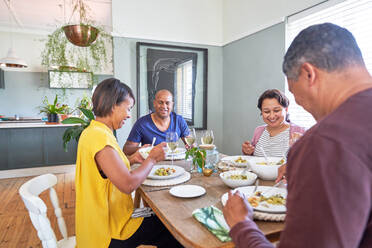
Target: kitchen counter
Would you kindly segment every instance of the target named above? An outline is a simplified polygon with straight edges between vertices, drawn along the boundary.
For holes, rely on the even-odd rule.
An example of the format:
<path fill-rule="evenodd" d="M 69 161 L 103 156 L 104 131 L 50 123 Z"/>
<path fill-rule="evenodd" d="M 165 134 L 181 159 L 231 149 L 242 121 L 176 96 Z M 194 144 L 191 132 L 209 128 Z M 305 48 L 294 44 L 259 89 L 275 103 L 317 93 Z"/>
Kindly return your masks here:
<path fill-rule="evenodd" d="M 44 127 L 42 128 L 57 127 L 67 127 L 72 126 L 79 125 L 81 124 L 60 124 L 62 123 L 54 124 L 47 124 L 44 122 L 26 122 L 8 121 L 1 121 L 0 124 L 0 128 L 37 128 Z"/>

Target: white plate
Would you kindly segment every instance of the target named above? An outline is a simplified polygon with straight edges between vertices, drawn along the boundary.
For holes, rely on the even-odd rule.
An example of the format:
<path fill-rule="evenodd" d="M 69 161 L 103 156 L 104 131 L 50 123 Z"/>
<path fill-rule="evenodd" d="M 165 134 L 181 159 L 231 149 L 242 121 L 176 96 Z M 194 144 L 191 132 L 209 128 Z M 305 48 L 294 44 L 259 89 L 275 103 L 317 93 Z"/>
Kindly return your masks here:
<path fill-rule="evenodd" d="M 248 161 L 251 157 L 251 156 L 238 155 L 236 156 L 227 156 L 222 158 L 221 161 L 222 161 L 231 165 L 233 165 L 239 167 L 244 167 L 249 166 L 249 162 Z M 245 163 L 239 163 L 235 161 L 239 158 L 241 158 L 245 160 L 247 161 Z"/>
<path fill-rule="evenodd" d="M 206 191 L 203 187 L 196 185 L 179 185 L 181 186 L 176 186 L 171 188 L 169 192 L 170 192 L 170 194 L 176 197 L 187 198 L 191 198 L 200 196 L 205 194 L 206 192 Z"/>
<path fill-rule="evenodd" d="M 186 171 L 181 167 L 177 166 L 165 165 L 154 165 L 152 169 L 147 178 L 153 179 L 157 179 L 161 180 L 165 179 L 169 179 L 177 177 L 183 174 Z M 160 168 L 171 168 L 175 169 L 175 172 L 167 176 L 163 176 L 155 175 L 155 171 Z"/>
<path fill-rule="evenodd" d="M 180 160 L 185 159 L 185 155 L 186 149 L 184 148 L 177 148 L 173 153 L 173 160 Z M 146 147 L 142 148 L 139 149 L 139 152 L 143 158 L 144 159 L 146 159 L 148 156 L 152 148 L 151 145 L 150 147 Z M 166 156 L 165 160 L 172 160 L 172 153 L 169 152 L 167 148 L 165 151 L 166 152 Z"/>
<path fill-rule="evenodd" d="M 286 211 L 286 206 L 284 205 L 275 205 L 269 204 L 266 202 L 260 202 L 258 206 L 257 207 L 253 207 L 253 209 L 258 211 L 270 213 L 285 213 Z M 278 194 L 282 195 L 286 200 L 287 196 L 287 191 L 285 188 L 281 188 L 266 186 L 257 186 L 257 191 L 265 192 L 265 196 L 267 193 L 269 196 L 273 195 Z M 255 186 L 246 186 L 244 187 L 238 187 L 233 191 L 238 190 L 246 196 L 246 198 L 250 197 L 253 192 Z M 228 193 L 224 193 L 226 194 L 222 195 L 221 200 L 222 204 L 225 205 L 228 198 Z"/>

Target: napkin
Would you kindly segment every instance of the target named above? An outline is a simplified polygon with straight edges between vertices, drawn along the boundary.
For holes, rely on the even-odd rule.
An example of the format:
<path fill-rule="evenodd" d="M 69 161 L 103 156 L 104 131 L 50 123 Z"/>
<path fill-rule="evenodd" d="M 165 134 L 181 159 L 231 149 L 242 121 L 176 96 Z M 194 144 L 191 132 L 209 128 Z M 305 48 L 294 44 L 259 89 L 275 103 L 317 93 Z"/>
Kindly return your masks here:
<path fill-rule="evenodd" d="M 225 220 L 222 211 L 217 208 L 214 206 L 210 206 L 208 207 L 200 208 L 193 211 L 192 216 L 201 223 L 220 240 L 220 241 L 225 242 L 231 241 L 231 237 L 229 235 L 229 231 L 230 229 Z"/>

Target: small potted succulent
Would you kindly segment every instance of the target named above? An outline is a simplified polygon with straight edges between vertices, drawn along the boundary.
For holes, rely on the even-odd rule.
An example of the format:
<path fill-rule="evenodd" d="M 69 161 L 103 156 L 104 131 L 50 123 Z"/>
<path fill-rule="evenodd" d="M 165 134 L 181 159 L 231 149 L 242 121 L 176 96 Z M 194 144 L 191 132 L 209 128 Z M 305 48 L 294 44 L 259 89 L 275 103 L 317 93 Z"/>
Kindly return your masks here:
<path fill-rule="evenodd" d="M 41 102 L 43 103 L 42 106 L 38 107 L 40 108 L 40 113 L 44 113 L 47 114 L 48 119 L 48 123 L 58 123 L 59 121 L 59 115 L 61 114 L 65 114 L 65 113 L 68 108 L 68 106 L 67 105 L 58 103 L 58 95 L 56 95 L 54 100 L 53 103 L 49 103 L 49 101 L 47 97 L 45 96 L 44 100 Z"/>

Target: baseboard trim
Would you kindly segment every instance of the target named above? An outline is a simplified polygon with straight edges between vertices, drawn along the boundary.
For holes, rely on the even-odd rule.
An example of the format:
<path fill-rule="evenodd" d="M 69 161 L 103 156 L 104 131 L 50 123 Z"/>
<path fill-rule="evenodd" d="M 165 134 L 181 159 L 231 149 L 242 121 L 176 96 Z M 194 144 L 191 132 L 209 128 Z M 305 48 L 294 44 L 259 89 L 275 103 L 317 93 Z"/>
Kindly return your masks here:
<path fill-rule="evenodd" d="M 0 171 L 0 179 L 11 178 L 23 177 L 32 176 L 36 176 L 48 173 L 58 174 L 61 173 L 67 173 L 74 172 L 76 167 L 74 163 L 69 165 L 49 166 L 42 167 L 28 168 L 21 169 L 3 170 Z"/>

